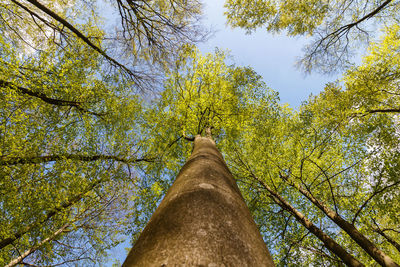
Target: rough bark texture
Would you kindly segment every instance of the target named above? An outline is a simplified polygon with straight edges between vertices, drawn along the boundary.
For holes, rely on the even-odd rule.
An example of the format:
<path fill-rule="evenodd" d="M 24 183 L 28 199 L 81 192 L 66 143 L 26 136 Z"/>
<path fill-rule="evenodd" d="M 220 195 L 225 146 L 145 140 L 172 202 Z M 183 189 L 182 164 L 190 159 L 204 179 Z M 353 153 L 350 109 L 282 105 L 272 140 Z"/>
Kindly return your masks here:
<path fill-rule="evenodd" d="M 181 170 L 176 180 L 155 212 L 124 263 L 123 267 L 134 266 L 274 266 L 273 261 L 254 221 L 233 178 L 215 144 L 210 138 L 196 136 L 193 153 Z"/>

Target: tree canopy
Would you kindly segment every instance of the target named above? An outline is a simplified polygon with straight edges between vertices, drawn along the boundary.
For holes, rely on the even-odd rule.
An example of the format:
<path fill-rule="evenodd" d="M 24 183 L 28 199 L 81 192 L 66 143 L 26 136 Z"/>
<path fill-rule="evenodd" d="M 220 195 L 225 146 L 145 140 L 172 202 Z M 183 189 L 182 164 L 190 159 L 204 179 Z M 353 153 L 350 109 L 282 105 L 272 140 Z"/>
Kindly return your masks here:
<path fill-rule="evenodd" d="M 310 37 L 311 41 L 304 49 L 304 55 L 299 55 L 299 66 L 307 72 L 316 69 L 323 72 L 337 71 L 347 67 L 351 64 L 353 55 L 359 51 L 360 45 L 366 45 L 377 36 L 376 32 L 381 28 L 398 22 L 399 1 L 392 0 L 382 1 L 350 1 L 346 0 L 332 1 L 320 0 L 294 1 L 278 1 L 262 0 L 258 1 L 248 0 L 227 0 L 225 4 L 228 23 L 233 27 L 241 27 L 250 33 L 261 27 L 272 33 L 284 32 L 290 36 L 304 35 Z"/>
<path fill-rule="evenodd" d="M 306 52 L 303 63 L 307 71 L 314 67 L 344 69 L 341 78 L 327 84 L 319 95 L 311 96 L 297 110 L 279 103 L 279 97 L 250 66 L 233 65 L 229 52 L 217 48 L 213 53 L 202 54 L 195 44 L 208 36 L 201 23 L 201 3 L 197 1 L 129 1 L 61 1 L 0 1 L 0 187 L 0 265 L 14 266 L 18 264 L 54 266 L 64 264 L 95 265 L 107 261 L 109 250 L 127 239 L 135 240 L 191 152 L 194 136 L 210 131 L 235 178 L 277 266 L 341 266 L 345 263 L 353 266 L 372 265 L 396 266 L 400 262 L 399 97 L 399 77 L 400 73 L 398 9 L 398 1 L 226 1 L 229 25 L 252 31 L 259 27 L 275 32 L 285 31 L 290 35 L 309 35 L 316 39 Z M 365 41 L 369 47 L 360 64 L 346 65 L 351 55 L 350 47 Z M 368 38 L 374 29 L 373 20 L 383 27 L 379 38 L 372 42 Z M 101 16 L 104 6 L 113 11 L 114 21 Z"/>

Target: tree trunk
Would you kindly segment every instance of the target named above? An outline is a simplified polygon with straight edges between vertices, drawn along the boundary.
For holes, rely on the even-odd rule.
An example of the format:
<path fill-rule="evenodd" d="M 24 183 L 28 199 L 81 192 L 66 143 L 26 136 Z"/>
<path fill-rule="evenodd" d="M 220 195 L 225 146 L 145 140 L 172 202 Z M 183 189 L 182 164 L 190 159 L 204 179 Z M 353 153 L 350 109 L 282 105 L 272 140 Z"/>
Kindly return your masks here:
<path fill-rule="evenodd" d="M 29 225 L 22 230 L 21 230 L 17 232 L 12 235 L 2 239 L 0 239 L 0 249 L 2 249 L 20 238 L 27 233 L 31 231 L 36 227 L 37 227 L 51 219 L 54 216 L 60 212 L 71 207 L 82 199 L 85 195 L 86 194 L 95 188 L 98 184 L 102 182 L 102 180 L 101 179 L 94 182 L 87 188 L 82 192 L 74 196 L 67 201 L 58 206 L 55 207 L 47 212 L 45 217 L 44 218 Z"/>
<path fill-rule="evenodd" d="M 196 136 L 192 155 L 182 168 L 174 183 L 153 215 L 123 264 L 124 267 L 137 266 L 275 266 L 256 225 L 230 172 L 211 138 Z"/>
<path fill-rule="evenodd" d="M 31 254 L 33 253 L 45 244 L 54 239 L 59 235 L 65 231 L 70 225 L 70 223 L 68 223 L 63 226 L 52 234 L 50 237 L 46 238 L 40 242 L 36 245 L 22 253 L 20 256 L 13 260 L 8 264 L 4 267 L 12 267 L 17 265 L 18 264 L 19 264 L 27 257 Z"/>
<path fill-rule="evenodd" d="M 322 211 L 334 222 L 343 230 L 362 248 L 377 262 L 382 266 L 391 267 L 400 267 L 392 258 L 387 255 L 381 250 L 374 245 L 371 241 L 357 230 L 354 225 L 350 223 L 333 210 L 317 199 L 308 191 L 292 182 L 288 183 L 296 188 L 306 197 Z"/>
<path fill-rule="evenodd" d="M 320 240 L 323 242 L 327 249 L 338 257 L 348 266 L 360 267 L 364 265 L 355 258 L 323 231 L 312 223 L 310 220 L 286 201 L 284 198 L 263 182 L 257 178 L 257 180 L 270 194 L 271 199 L 285 210 L 292 214 L 296 219 L 299 222 L 305 227 Z"/>
<path fill-rule="evenodd" d="M 399 253 L 400 251 L 400 244 L 397 242 L 392 238 L 384 233 L 384 231 L 377 229 L 375 230 L 373 230 L 382 236 L 383 237 L 398 250 Z"/>

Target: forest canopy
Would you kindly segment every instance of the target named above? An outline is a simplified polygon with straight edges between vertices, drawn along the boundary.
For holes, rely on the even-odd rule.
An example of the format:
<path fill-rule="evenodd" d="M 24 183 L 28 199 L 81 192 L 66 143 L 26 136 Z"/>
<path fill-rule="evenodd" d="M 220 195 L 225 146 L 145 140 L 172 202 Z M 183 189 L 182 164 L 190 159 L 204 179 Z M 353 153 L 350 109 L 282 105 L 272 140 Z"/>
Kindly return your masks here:
<path fill-rule="evenodd" d="M 299 63 L 305 71 L 341 71 L 340 79 L 326 83 L 319 94 L 311 95 L 298 109 L 280 103 L 278 93 L 252 67 L 234 65 L 230 54 L 221 47 L 210 53 L 202 53 L 197 45 L 210 37 L 210 31 L 202 24 L 203 6 L 199 0 L 119 0 L 115 1 L 77 0 L 0 0 L 0 266 L 53 266 L 64 265 L 93 266 L 119 260 L 109 251 L 127 240 L 133 244 L 190 154 L 194 137 L 209 128 L 235 179 L 277 266 L 363 266 L 398 266 L 400 262 L 400 88 L 400 48 L 399 1 L 278 1 L 226 0 L 226 21 L 233 27 L 241 27 L 250 33 L 260 27 L 275 33 L 284 32 L 291 36 L 308 35 L 311 41 Z M 359 64 L 351 63 L 361 44 L 368 47 Z"/>

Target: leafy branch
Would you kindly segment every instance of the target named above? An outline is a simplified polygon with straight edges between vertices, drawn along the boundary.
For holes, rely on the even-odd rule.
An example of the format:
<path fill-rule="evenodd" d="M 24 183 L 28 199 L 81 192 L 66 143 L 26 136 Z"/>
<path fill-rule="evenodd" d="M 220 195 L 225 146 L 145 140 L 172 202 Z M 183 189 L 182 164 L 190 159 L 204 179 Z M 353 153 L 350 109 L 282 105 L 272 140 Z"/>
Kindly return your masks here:
<path fill-rule="evenodd" d="M 52 98 L 41 92 L 36 92 L 34 91 L 21 86 L 18 86 L 10 82 L 4 81 L 5 80 L 0 80 L 0 88 L 6 88 L 6 87 L 15 89 L 20 93 L 28 95 L 34 97 L 38 98 L 46 103 L 58 106 L 68 106 L 73 107 L 82 112 L 97 116 L 101 118 L 105 115 L 107 114 L 105 113 L 100 113 L 94 112 L 82 107 L 82 102 L 65 100 L 60 99 Z"/>
<path fill-rule="evenodd" d="M 155 160 L 152 158 L 137 158 L 129 159 L 116 156 L 112 155 L 105 155 L 101 154 L 93 155 L 87 156 L 89 155 L 69 154 L 63 154 L 59 155 L 47 155 L 27 157 L 10 157 L 0 156 L 0 166 L 8 166 L 20 164 L 38 164 L 62 160 L 74 160 L 90 162 L 90 161 L 107 160 L 112 160 L 128 164 L 130 163 L 145 162 L 152 162 Z"/>

